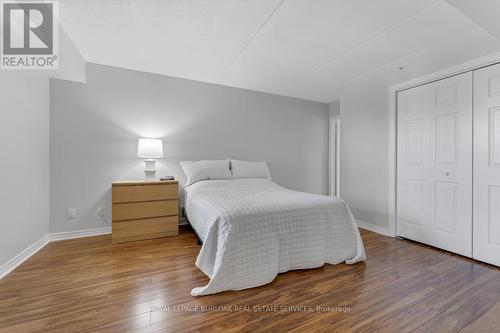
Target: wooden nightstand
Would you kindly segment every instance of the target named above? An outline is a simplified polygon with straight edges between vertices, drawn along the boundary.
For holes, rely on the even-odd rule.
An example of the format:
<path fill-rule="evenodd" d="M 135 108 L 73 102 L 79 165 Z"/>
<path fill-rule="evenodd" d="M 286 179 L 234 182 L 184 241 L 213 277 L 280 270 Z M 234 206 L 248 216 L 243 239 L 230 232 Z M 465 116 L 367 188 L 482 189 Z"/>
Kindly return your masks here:
<path fill-rule="evenodd" d="M 179 210 L 178 205 L 179 198 L 178 189 L 178 181 L 117 181 L 112 183 L 112 244 L 139 240 L 178 235 L 178 214 Z"/>

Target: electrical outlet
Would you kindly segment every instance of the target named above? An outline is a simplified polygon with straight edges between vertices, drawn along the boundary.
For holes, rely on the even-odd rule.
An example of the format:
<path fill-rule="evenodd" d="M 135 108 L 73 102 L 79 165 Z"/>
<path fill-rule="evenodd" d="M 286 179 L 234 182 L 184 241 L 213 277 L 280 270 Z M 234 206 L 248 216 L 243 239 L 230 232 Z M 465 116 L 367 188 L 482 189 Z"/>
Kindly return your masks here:
<path fill-rule="evenodd" d="M 68 220 L 72 220 L 76 219 L 76 209 L 74 208 L 70 208 L 66 210 L 66 217 Z"/>

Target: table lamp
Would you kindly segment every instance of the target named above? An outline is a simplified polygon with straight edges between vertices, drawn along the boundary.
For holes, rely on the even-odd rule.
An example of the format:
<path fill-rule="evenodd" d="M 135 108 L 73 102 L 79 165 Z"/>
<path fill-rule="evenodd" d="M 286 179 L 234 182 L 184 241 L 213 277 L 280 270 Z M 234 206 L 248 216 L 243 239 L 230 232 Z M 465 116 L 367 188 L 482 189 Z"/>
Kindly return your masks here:
<path fill-rule="evenodd" d="M 145 170 L 144 168 L 145 175 L 145 179 L 156 179 L 156 159 L 163 158 L 163 143 L 161 139 L 152 139 L 140 138 L 138 141 L 138 145 L 137 158 L 145 158 Z"/>

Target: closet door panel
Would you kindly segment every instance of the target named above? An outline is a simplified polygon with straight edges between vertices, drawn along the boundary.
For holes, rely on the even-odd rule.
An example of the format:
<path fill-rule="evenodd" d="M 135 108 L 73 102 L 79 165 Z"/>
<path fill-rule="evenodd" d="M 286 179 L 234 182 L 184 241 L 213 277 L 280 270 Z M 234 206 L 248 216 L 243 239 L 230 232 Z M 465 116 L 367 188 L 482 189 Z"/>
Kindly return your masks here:
<path fill-rule="evenodd" d="M 398 234 L 403 237 L 423 242 L 427 241 L 426 233 L 429 228 L 428 207 L 427 197 L 429 192 L 430 185 L 428 177 L 429 161 L 429 136 L 430 132 L 428 120 L 429 106 L 429 100 L 426 87 L 420 87 L 398 93 L 398 148 L 397 152 L 398 160 L 397 198 Z"/>
<path fill-rule="evenodd" d="M 430 139 L 430 180 L 432 184 L 432 192 L 430 197 L 431 231 L 433 245 L 468 257 L 472 257 L 472 113 L 472 73 L 466 73 L 461 75 L 438 81 L 429 85 L 430 93 L 433 100 L 430 111 L 431 124 Z"/>
<path fill-rule="evenodd" d="M 398 162 L 397 231 L 398 235 L 467 256 L 472 256 L 472 77 L 470 72 L 461 75 L 414 88 L 398 93 Z"/>
<path fill-rule="evenodd" d="M 500 64 L 474 71 L 474 115 L 475 119 L 474 142 L 474 222 L 473 245 L 473 255 L 476 259 L 500 266 Z"/>

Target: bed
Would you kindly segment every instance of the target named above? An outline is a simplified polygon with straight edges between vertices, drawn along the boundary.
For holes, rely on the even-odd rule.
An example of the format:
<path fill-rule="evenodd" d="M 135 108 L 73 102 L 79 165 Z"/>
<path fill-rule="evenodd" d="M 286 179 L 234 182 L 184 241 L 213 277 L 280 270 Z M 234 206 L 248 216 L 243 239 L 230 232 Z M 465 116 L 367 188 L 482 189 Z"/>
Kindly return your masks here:
<path fill-rule="evenodd" d="M 185 212 L 188 220 L 202 241 L 202 247 L 195 263 L 210 279 L 207 285 L 192 289 L 191 294 L 195 296 L 207 295 L 229 290 L 237 290 L 259 286 L 273 281 L 277 274 L 291 270 L 321 267 L 325 264 L 336 264 L 344 262 L 351 264 L 365 260 L 364 247 L 357 227 L 347 204 L 338 198 L 294 191 L 284 188 L 265 178 L 244 178 L 239 179 L 203 180 L 185 187 Z"/>

